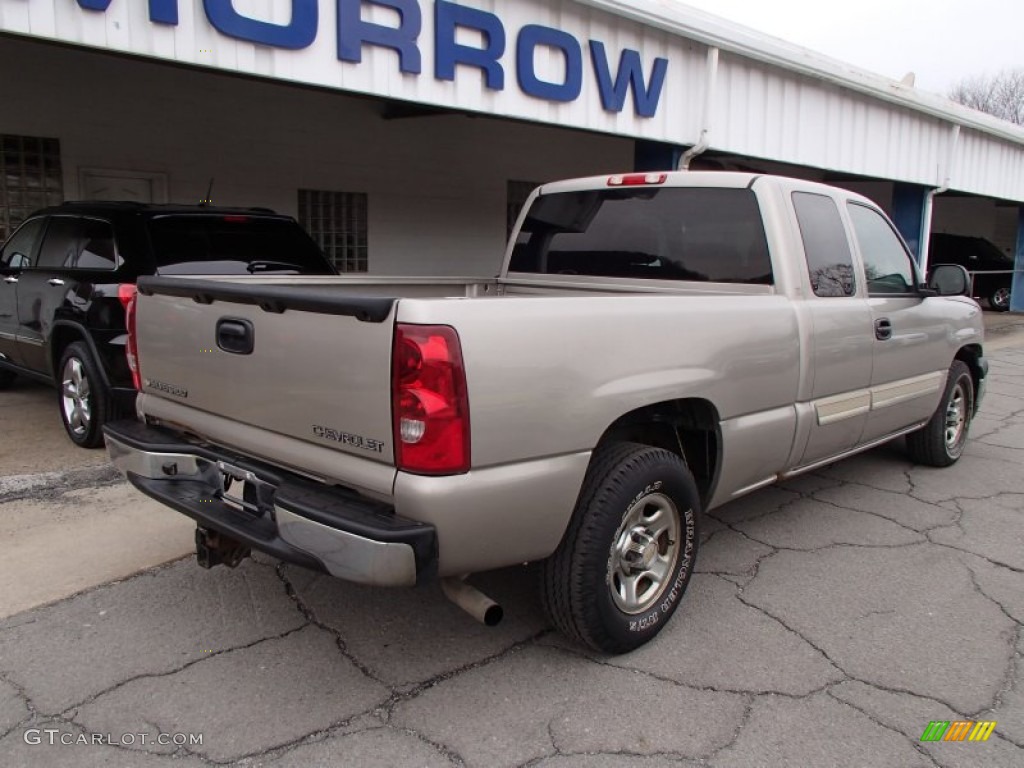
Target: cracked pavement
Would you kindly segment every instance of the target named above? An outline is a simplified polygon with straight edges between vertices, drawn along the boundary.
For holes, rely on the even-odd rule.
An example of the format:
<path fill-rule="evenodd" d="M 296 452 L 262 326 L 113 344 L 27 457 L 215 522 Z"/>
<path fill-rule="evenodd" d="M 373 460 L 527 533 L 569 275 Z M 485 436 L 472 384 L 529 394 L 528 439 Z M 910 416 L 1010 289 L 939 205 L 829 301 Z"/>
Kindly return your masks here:
<path fill-rule="evenodd" d="M 506 620 L 496 628 L 481 627 L 444 599 L 438 586 L 402 591 L 371 590 L 258 556 L 236 569 L 201 570 L 186 558 L 0 620 L 0 761 L 5 766 L 520 766 L 890 766 L 1024 766 L 1024 347 L 1008 347 L 992 353 L 990 386 L 963 459 L 949 470 L 912 466 L 898 442 L 740 499 L 705 516 L 696 573 L 677 615 L 654 642 L 626 656 L 595 656 L 551 631 L 540 611 L 532 566 L 479 575 L 472 582 L 504 605 Z M 60 480 L 59 470 L 0 478 L 0 511 L 16 514 L 27 504 L 59 504 L 91 483 L 104 492 L 119 488 L 100 464 Z M 995 720 L 999 725 L 986 743 L 921 743 L 920 736 L 931 720 Z M 71 740 L 110 735 L 113 743 L 49 745 L 44 728 Z M 158 734 L 202 734 L 202 744 L 157 745 Z M 41 733 L 42 744 L 26 743 L 31 733 Z"/>

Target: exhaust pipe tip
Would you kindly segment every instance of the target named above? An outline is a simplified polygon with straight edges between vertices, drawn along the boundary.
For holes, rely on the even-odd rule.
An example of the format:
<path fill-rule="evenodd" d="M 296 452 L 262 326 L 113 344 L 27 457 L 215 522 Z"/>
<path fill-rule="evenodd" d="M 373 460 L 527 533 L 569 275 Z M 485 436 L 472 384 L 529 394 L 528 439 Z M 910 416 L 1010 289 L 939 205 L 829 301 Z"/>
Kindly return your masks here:
<path fill-rule="evenodd" d="M 465 583 L 462 579 L 454 577 L 448 577 L 441 580 L 442 590 L 447 598 L 479 622 L 490 628 L 500 623 L 503 618 L 503 610 L 500 605 L 475 588 Z"/>
<path fill-rule="evenodd" d="M 501 606 L 495 603 L 485 610 L 483 622 L 485 626 L 492 627 L 500 623 L 503 618 L 503 610 Z"/>

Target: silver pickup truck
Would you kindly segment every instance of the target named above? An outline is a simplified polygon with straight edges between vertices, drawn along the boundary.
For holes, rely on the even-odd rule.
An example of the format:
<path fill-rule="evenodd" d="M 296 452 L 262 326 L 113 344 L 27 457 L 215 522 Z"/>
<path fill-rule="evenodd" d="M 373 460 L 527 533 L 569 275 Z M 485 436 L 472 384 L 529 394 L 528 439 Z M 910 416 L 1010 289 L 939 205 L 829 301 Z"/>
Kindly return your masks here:
<path fill-rule="evenodd" d="M 911 460 L 942 467 L 959 459 L 986 379 L 982 319 L 961 266 L 938 267 L 927 286 L 888 218 L 869 199 L 829 186 L 766 175 L 674 172 L 588 178 L 544 185 L 527 202 L 496 279 L 338 277 L 142 278 L 129 312 L 128 357 L 141 384 L 136 421 L 115 422 L 105 429 L 109 455 L 137 489 L 196 520 L 199 563 L 234 565 L 252 549 L 365 585 L 411 586 L 439 578 L 447 595 L 487 624 L 500 619 L 500 607 L 461 580 L 470 573 L 540 560 L 542 604 L 557 628 L 595 649 L 615 653 L 633 649 L 656 635 L 676 610 L 694 569 L 701 513 L 756 489 L 904 435 Z"/>

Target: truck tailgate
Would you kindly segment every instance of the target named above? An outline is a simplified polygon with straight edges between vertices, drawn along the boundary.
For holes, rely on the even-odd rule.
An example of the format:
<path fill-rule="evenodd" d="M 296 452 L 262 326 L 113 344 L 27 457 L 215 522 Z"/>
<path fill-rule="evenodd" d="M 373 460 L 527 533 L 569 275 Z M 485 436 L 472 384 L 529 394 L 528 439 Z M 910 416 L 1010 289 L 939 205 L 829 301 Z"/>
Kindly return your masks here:
<path fill-rule="evenodd" d="M 279 285 L 257 279 L 212 280 L 150 277 L 140 279 L 137 306 L 138 345 L 142 391 L 196 409 L 194 424 L 183 424 L 201 434 L 203 412 L 384 463 L 392 463 L 390 380 L 394 299 L 360 296 L 357 288 L 331 285 Z"/>

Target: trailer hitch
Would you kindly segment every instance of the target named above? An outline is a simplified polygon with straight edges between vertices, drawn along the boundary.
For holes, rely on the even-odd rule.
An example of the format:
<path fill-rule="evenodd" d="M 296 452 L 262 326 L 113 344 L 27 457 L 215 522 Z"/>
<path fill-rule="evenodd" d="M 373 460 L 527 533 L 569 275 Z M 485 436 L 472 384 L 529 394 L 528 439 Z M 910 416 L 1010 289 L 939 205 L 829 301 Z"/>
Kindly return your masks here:
<path fill-rule="evenodd" d="M 208 569 L 222 564 L 234 569 L 245 558 L 251 554 L 251 549 L 238 541 L 217 532 L 197 526 L 195 537 L 197 562 L 199 566 Z"/>

